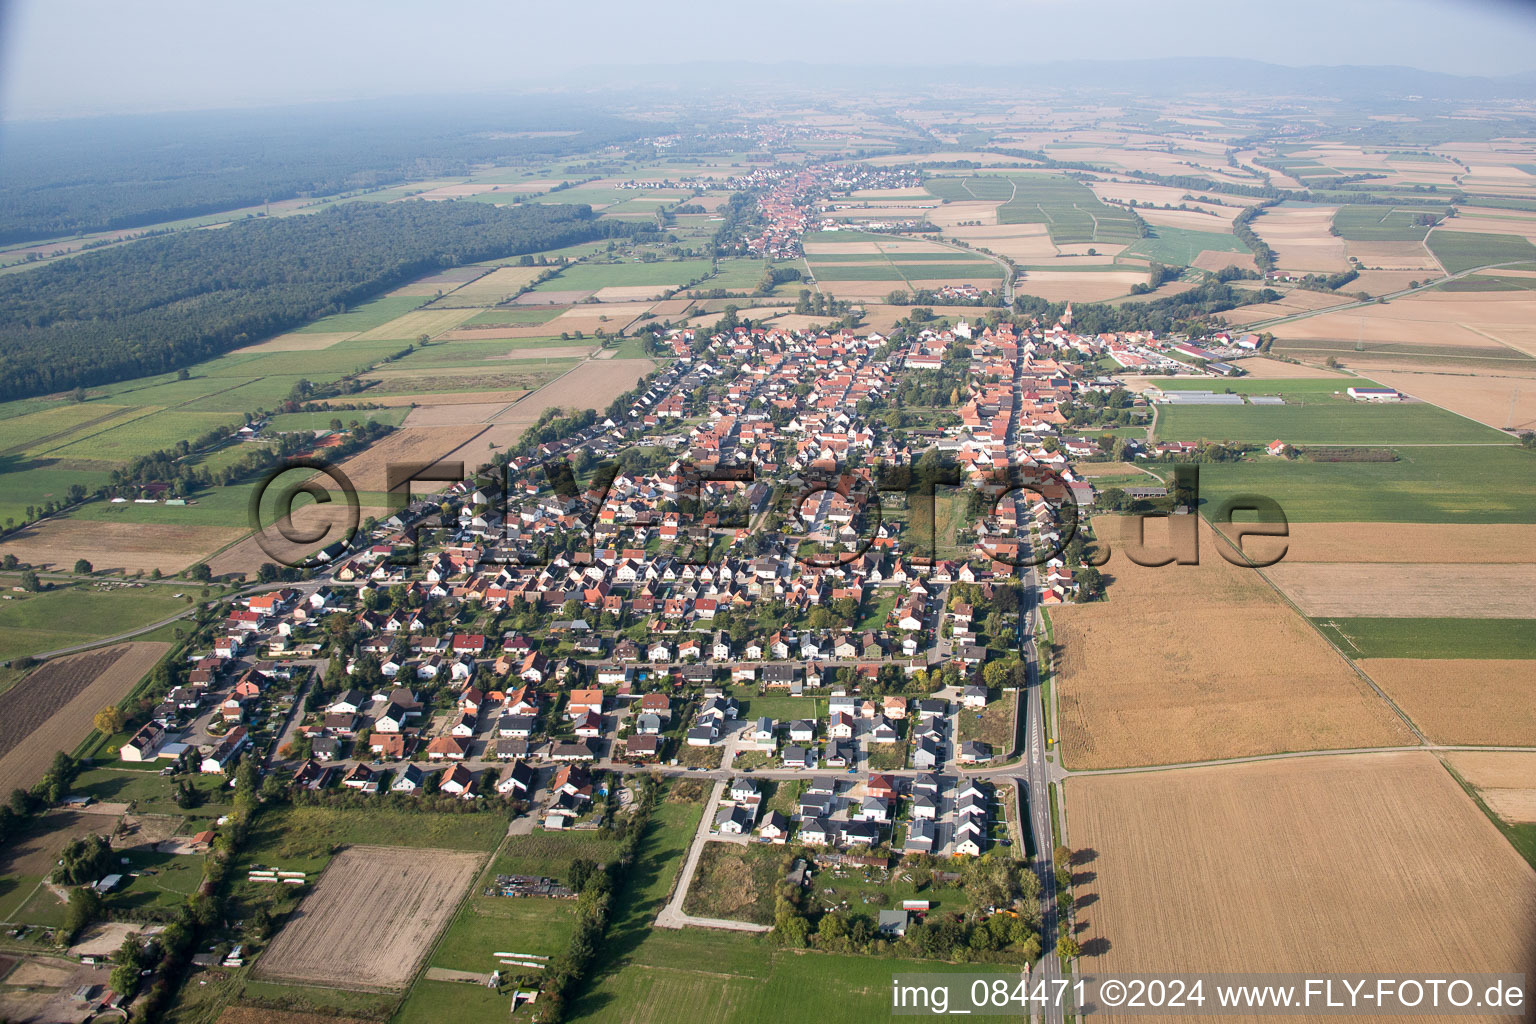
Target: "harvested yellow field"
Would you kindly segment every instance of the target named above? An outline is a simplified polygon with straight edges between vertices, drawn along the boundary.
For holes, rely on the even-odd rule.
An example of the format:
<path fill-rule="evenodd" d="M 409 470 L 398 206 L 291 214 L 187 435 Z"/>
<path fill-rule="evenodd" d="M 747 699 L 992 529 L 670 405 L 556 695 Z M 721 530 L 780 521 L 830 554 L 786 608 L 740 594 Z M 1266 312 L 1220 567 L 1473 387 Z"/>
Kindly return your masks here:
<path fill-rule="evenodd" d="M 1027 271 L 1016 284 L 1015 292 L 1039 297 L 1051 301 L 1101 301 L 1127 294 L 1134 285 L 1147 283 L 1147 274 L 1134 271 Z"/>
<path fill-rule="evenodd" d="M 1049 237 L 1048 226 L 1043 224 L 1026 224 L 994 225 L 984 224 L 979 226 L 951 227 L 945 231 L 946 236 L 964 241 L 973 246 L 1024 263 L 1039 262 L 1055 258 L 1058 250 Z"/>
<path fill-rule="evenodd" d="M 1059 656 L 1059 695 L 1063 760 L 1072 769 L 1173 763 L 1295 750 L 1395 745 L 1412 739 L 1405 726 L 1340 656 L 1251 569 L 1234 567 L 1217 553 L 1215 534 L 1200 521 L 1200 564 L 1141 568 L 1126 557 L 1121 527 L 1134 519 L 1099 517 L 1093 526 L 1116 550 L 1102 570 L 1108 580 L 1107 601 L 1052 610 Z M 1148 520 L 1146 531 L 1149 551 L 1166 549 L 1167 520 Z"/>
<path fill-rule="evenodd" d="M 1220 314 L 1228 323 L 1239 326 L 1256 322 L 1339 305 L 1352 300 L 1328 293 L 1297 289 L 1283 294 L 1280 299 L 1267 303 L 1257 303 L 1240 307 Z M 1307 320 L 1283 326 L 1290 327 L 1312 322 Z"/>
<path fill-rule="evenodd" d="M 1528 292 L 1463 293 L 1430 291 L 1387 302 L 1334 313 L 1326 313 L 1274 327 L 1275 337 L 1298 340 L 1338 340 L 1398 346 L 1420 345 L 1495 348 L 1502 345 L 1536 356 L 1536 294 Z M 1245 307 L 1244 313 L 1258 307 Z"/>
<path fill-rule="evenodd" d="M 881 251 L 880 247 L 871 241 L 843 241 L 831 242 L 815 241 L 804 243 L 803 247 L 806 254 L 812 256 L 820 254 L 835 255 L 865 255 L 878 256 Z"/>
<path fill-rule="evenodd" d="M 821 291 L 839 298 L 860 299 L 884 299 L 894 291 L 906 290 L 907 286 L 904 281 L 840 281 L 818 281 L 818 286 Z"/>
<path fill-rule="evenodd" d="M 1211 208 L 1211 213 L 1204 212 L 1200 209 L 1178 210 L 1167 210 L 1148 207 L 1136 209 L 1137 214 L 1150 224 L 1156 226 L 1163 226 L 1198 231 L 1230 234 L 1231 219 L 1240 211 L 1236 209 L 1226 210 L 1216 207 Z M 1228 214 L 1223 217 L 1218 210 Z"/>
<path fill-rule="evenodd" d="M 1536 746 L 1536 661 L 1508 659 L 1363 659 L 1358 663 L 1433 742 L 1453 744 Z"/>
<path fill-rule="evenodd" d="M 1345 242 L 1347 256 L 1356 257 L 1363 266 L 1385 271 L 1396 270 L 1435 272 L 1432 276 L 1437 276 L 1442 268 L 1421 242 L 1405 241 L 1350 241 Z M 1346 291 L 1354 290 L 1352 286 L 1344 286 Z"/>
<path fill-rule="evenodd" d="M 1083 462 L 1073 466 L 1073 471 L 1079 476 L 1090 479 L 1108 476 L 1120 476 L 1141 473 L 1139 469 L 1130 463 L 1120 462 Z M 1154 478 L 1147 476 L 1149 482 Z"/>
<path fill-rule="evenodd" d="M 69 571 L 77 559 L 84 558 L 98 571 L 147 572 L 157 569 L 166 574 L 175 574 L 214 551 L 239 539 L 246 531 L 238 528 L 180 525 L 175 522 L 176 514 L 186 510 L 168 506 L 163 507 L 164 523 L 136 523 L 53 518 L 25 528 L 5 538 L 4 550 L 39 569 Z"/>
<path fill-rule="evenodd" d="M 1166 204 L 1176 206 L 1183 204 L 1216 210 L 1230 210 L 1225 216 L 1229 221 L 1245 207 L 1260 200 L 1237 196 L 1223 195 L 1217 197 L 1223 205 L 1192 203 L 1183 197 L 1190 194 L 1188 190 L 1169 187 L 1128 182 L 1094 181 L 1087 184 L 1102 200 L 1127 203 L 1134 199 L 1140 206 L 1160 207 Z"/>
<path fill-rule="evenodd" d="M 1281 206 L 1265 211 L 1251 222 L 1251 228 L 1275 251 L 1278 269 L 1309 272 L 1316 271 L 1333 272 L 1348 269 L 1344 240 L 1330 235 L 1330 229 L 1337 207 L 1291 207 Z"/>
<path fill-rule="evenodd" d="M 493 306 L 518 293 L 548 268 L 540 267 L 520 267 L 511 266 L 498 268 L 452 291 L 449 300 L 453 306 Z"/>
<path fill-rule="evenodd" d="M 1404 563 L 1354 564 L 1309 563 L 1286 560 L 1263 571 L 1310 617 L 1423 617 L 1536 618 L 1536 565 L 1481 564 L 1474 574 L 1457 565 Z"/>
<path fill-rule="evenodd" d="M 1536 823 L 1536 753 L 1504 751 L 1450 751 L 1445 755 L 1448 762 L 1467 784 L 1475 788 L 1482 799 L 1501 819 L 1513 823 Z"/>
<path fill-rule="evenodd" d="M 605 410 L 612 400 L 631 388 L 655 367 L 648 359 L 608 359 L 587 361 L 502 410 L 478 427 L 471 425 L 454 429 L 475 431 L 462 445 L 443 457 L 451 461 L 463 461 L 468 469 L 490 461 L 493 443 L 498 449 L 514 443 L 549 408 Z"/>
<path fill-rule="evenodd" d="M 1467 972 L 1528 972 L 1536 954 L 1536 874 L 1430 753 L 1407 752 L 1307 758 L 1131 775 L 1073 778 L 1064 783 L 1068 845 L 1085 854 L 1087 880 L 1077 885 L 1084 973 L 1273 972 L 1392 974 L 1438 970 L 1447 963 Z M 1515 1018 L 1491 1016 L 1457 1020 L 1509 1021 Z"/>
<path fill-rule="evenodd" d="M 1457 373 L 1433 373 L 1417 371 L 1373 371 L 1371 377 L 1380 383 L 1498 429 L 1526 430 L 1536 428 L 1536 381 L 1529 377 Z"/>
<path fill-rule="evenodd" d="M 1237 364 L 1251 376 L 1256 379 L 1301 379 L 1342 378 L 1347 376 L 1326 368 L 1291 362 L 1267 357 L 1260 356 L 1242 359 Z"/>
<path fill-rule="evenodd" d="M 609 286 L 598 289 L 593 295 L 599 302 L 628 302 L 658 299 L 673 287 L 666 285 L 632 285 L 630 286 Z"/>
<path fill-rule="evenodd" d="M 1417 563 L 1482 564 L 1536 563 L 1536 524 L 1467 524 L 1290 522 L 1287 539 L 1251 537 L 1244 541 L 1245 551 L 1260 561 L 1276 555 L 1283 543 L 1287 553 L 1276 568 L 1297 563 L 1393 563 L 1409 560 Z"/>
<path fill-rule="evenodd" d="M 479 309 L 471 308 L 457 309 L 425 309 L 413 311 L 354 337 L 357 341 L 414 340 L 423 334 L 434 337 L 458 326 L 478 313 Z"/>
<path fill-rule="evenodd" d="M 1516 235 L 1532 238 L 1536 238 L 1536 218 L 1521 217 L 1509 211 L 1500 211 L 1496 214 L 1478 215 L 1470 209 L 1443 224 L 1446 231 Z"/>
<path fill-rule="evenodd" d="M 426 405 L 413 409 L 406 417 L 403 427 L 416 427 L 460 426 L 488 422 L 509 406 L 511 402 L 493 402 L 483 403 L 462 403 L 454 405 L 434 406 Z"/>
<path fill-rule="evenodd" d="M 953 227 L 960 224 L 977 225 L 997 225 L 996 210 L 1002 204 L 998 202 L 961 200 L 949 202 L 928 211 L 927 218 L 931 223 L 941 227 Z"/>
<path fill-rule="evenodd" d="M 345 460 L 338 468 L 347 475 L 356 489 L 362 491 L 384 492 L 388 490 L 388 470 L 391 465 L 431 464 L 448 459 L 450 454 L 484 431 L 484 426 L 469 425 L 454 427 L 405 428 L 394 431 L 360 453 Z"/>
<path fill-rule="evenodd" d="M 1373 296 L 1392 293 L 1408 288 L 1415 281 L 1422 283 L 1440 277 L 1442 272 L 1438 268 L 1428 271 L 1368 270 L 1360 272 L 1359 276 L 1344 289 L 1348 291 L 1364 291 Z"/>
<path fill-rule="evenodd" d="M 1248 253 L 1238 253 L 1214 250 L 1203 250 L 1196 257 L 1192 265 L 1198 268 L 1213 271 L 1218 271 L 1230 266 L 1236 266 L 1248 270 L 1257 271 L 1257 266 L 1252 255 Z"/>
<path fill-rule="evenodd" d="M 309 351 L 321 350 L 356 336 L 354 332 L 316 332 L 310 333 L 293 332 L 273 337 L 264 342 L 237 350 L 242 353 Z"/>

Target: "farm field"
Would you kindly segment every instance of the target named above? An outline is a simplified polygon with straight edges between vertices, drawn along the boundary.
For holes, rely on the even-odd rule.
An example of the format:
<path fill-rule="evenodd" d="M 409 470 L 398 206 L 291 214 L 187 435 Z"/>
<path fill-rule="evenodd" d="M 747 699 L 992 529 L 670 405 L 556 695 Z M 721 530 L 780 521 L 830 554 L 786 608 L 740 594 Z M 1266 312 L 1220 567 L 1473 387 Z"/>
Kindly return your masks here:
<path fill-rule="evenodd" d="M 1359 664 L 1432 741 L 1457 744 L 1536 746 L 1536 663 L 1522 659 L 1418 659 L 1398 657 L 1362 659 Z"/>
<path fill-rule="evenodd" d="M 343 987 L 398 988 L 407 984 L 474 876 L 482 858 L 474 854 L 442 850 L 358 846 L 348 848 L 334 858 L 295 915 L 274 938 L 258 962 L 258 976 Z M 337 963 L 348 964 L 346 975 L 338 978 Z"/>
<path fill-rule="evenodd" d="M 172 508 L 165 508 L 160 522 L 136 523 L 91 520 L 75 515 L 52 518 L 18 531 L 0 542 L 0 549 L 41 570 L 69 572 L 78 558 L 86 558 L 96 571 L 147 572 L 156 569 L 172 575 L 208 554 L 240 538 L 245 531 L 234 527 L 173 524 Z"/>
<path fill-rule="evenodd" d="M 1516 619 L 1430 617 L 1356 618 L 1335 616 L 1315 622 L 1322 631 L 1353 658 L 1471 659 L 1536 659 L 1536 637 L 1526 620 Z"/>
<path fill-rule="evenodd" d="M 1461 373 L 1437 373 L 1405 368 L 1398 372 L 1380 368 L 1370 369 L 1370 376 L 1380 383 L 1497 429 L 1526 430 L 1536 428 L 1536 366 L 1532 366 L 1533 376 L 1504 375 L 1492 371 L 1475 374 Z M 1353 367 L 1358 364 L 1345 356 L 1341 361 Z"/>
<path fill-rule="evenodd" d="M 1428 235 L 1426 245 L 1449 274 L 1455 274 L 1478 266 L 1536 259 L 1536 245 L 1521 235 L 1438 229 Z M 1457 228 L 1462 225 L 1458 219 Z"/>
<path fill-rule="evenodd" d="M 1309 617 L 1459 617 L 1463 618 L 1536 619 L 1536 564 L 1481 564 L 1474 573 L 1457 564 L 1373 563 L 1304 563 L 1287 560 L 1262 571 Z"/>
<path fill-rule="evenodd" d="M 67 809 L 54 809 L 45 813 L 17 832 L 0 856 L 0 921 L 34 923 L 63 923 L 42 921 L 39 917 L 62 909 L 46 889 L 39 891 L 40 882 L 54 870 L 64 845 L 73 839 L 90 834 L 110 835 L 118 820 L 115 814 L 88 813 Z"/>
<path fill-rule="evenodd" d="M 1134 285 L 1147 283 L 1147 273 L 1137 270 L 1124 270 L 1077 268 L 1070 270 L 1032 269 L 1027 270 L 1015 286 L 1016 294 L 1031 295 L 1051 301 L 1075 301 L 1092 302 L 1105 300 L 1128 294 Z"/>
<path fill-rule="evenodd" d="M 613 264 L 581 263 L 569 266 L 554 278 L 537 286 L 533 293 L 572 291 L 595 291 L 606 288 L 643 288 L 648 295 L 679 287 L 710 275 L 712 265 L 706 260 L 694 260 L 620 263 Z"/>
<path fill-rule="evenodd" d="M 1171 405 L 1159 407 L 1156 433 L 1160 440 L 1218 440 L 1254 443 L 1280 439 L 1292 444 L 1311 445 L 1506 443 L 1509 436 L 1427 403 L 1407 402 L 1378 405 L 1325 396 L 1299 398 L 1287 395 L 1286 405 L 1244 405 L 1221 406 Z"/>
<path fill-rule="evenodd" d="M 1349 241 L 1421 241 L 1429 230 L 1429 224 L 1414 224 L 1416 218 L 1442 215 L 1447 207 L 1422 206 L 1418 207 L 1385 207 L 1370 205 L 1344 205 L 1339 208 L 1332 221 L 1340 236 Z"/>
<path fill-rule="evenodd" d="M 1536 752 L 1495 752 L 1453 751 L 1446 754 L 1448 763 L 1464 781 L 1476 789 L 1478 794 L 1494 813 L 1509 824 L 1536 824 Z"/>
<path fill-rule="evenodd" d="M 103 589 L 88 583 L 57 584 L 54 589 L 36 594 L 7 594 L 8 600 L 0 601 L 0 662 L 24 655 L 32 655 L 133 631 L 189 609 L 191 600 L 173 596 L 178 590 L 172 585 L 148 584 L 142 587 Z"/>
<path fill-rule="evenodd" d="M 1251 222 L 1251 228 L 1276 253 L 1276 264 L 1279 269 L 1306 272 L 1334 272 L 1348 269 L 1345 241 L 1331 235 L 1329 230 L 1337 208 L 1326 206 L 1302 206 L 1287 203 L 1264 211 Z"/>
<path fill-rule="evenodd" d="M 1212 971 L 1389 972 L 1406 964 L 1455 962 L 1468 971 L 1519 971 L 1536 956 L 1536 937 L 1528 926 L 1536 912 L 1536 875 L 1431 753 L 1410 752 L 1311 758 L 1132 775 L 1069 779 L 1065 785 L 1067 831 L 1072 848 L 1094 851 L 1078 895 L 1099 897 L 1079 913 L 1084 972 Z M 1324 932 L 1336 941 L 1317 943 Z"/>
<path fill-rule="evenodd" d="M 1236 254 L 1248 254 L 1249 250 L 1243 242 L 1226 231 L 1196 230 L 1172 226 L 1157 225 L 1153 227 L 1151 236 L 1134 241 L 1124 250 L 1123 255 L 1141 255 L 1169 266 L 1192 266 L 1203 252 L 1228 252 Z"/>
<path fill-rule="evenodd" d="M 1513 446 L 1431 447 L 1396 449 L 1397 461 L 1340 463 L 1274 460 L 1213 464 L 1201 466 L 1201 500 L 1203 508 L 1214 510 L 1232 495 L 1260 493 L 1275 499 L 1292 521 L 1448 523 L 1487 524 L 1536 522 L 1536 453 Z M 1148 468 L 1166 475 L 1167 470 L 1154 464 Z"/>
<path fill-rule="evenodd" d="M 99 710 L 122 699 L 170 648 L 166 643 L 137 642 L 51 660 L 32 672 L 25 680 L 0 695 L 0 792 L 31 785 L 43 775 L 55 752 L 72 750 L 92 731 L 92 720 Z"/>
<path fill-rule="evenodd" d="M 1100 517 L 1094 521 L 1096 532 L 1118 550 L 1101 571 L 1108 581 L 1108 601 L 1053 611 L 1059 660 L 1058 679 L 1063 762 L 1072 770 L 1171 763 L 1292 750 L 1394 745 L 1410 738 L 1404 726 L 1342 659 L 1259 578 L 1218 556 L 1212 530 L 1201 522 L 1201 564 L 1143 568 L 1128 561 L 1119 525 L 1134 521 Z M 1157 550 L 1167 530 L 1148 528 L 1148 549 Z M 1234 644 L 1231 630 L 1240 628 L 1241 644 Z"/>
<path fill-rule="evenodd" d="M 1337 380 L 1344 379 L 1344 375 L 1326 368 L 1289 362 L 1262 356 L 1243 359 L 1238 364 L 1251 378 L 1264 380 L 1325 378 Z"/>
<path fill-rule="evenodd" d="M 459 427 L 405 428 L 389 434 L 362 452 L 345 460 L 337 468 L 351 479 L 354 487 L 361 491 L 388 492 L 388 470 L 391 465 L 432 464 L 448 458 L 449 454 L 483 432 L 484 426 L 471 425 Z"/>
<path fill-rule="evenodd" d="M 1310 563 L 1482 563 L 1505 564 L 1536 562 L 1536 526 L 1506 524 L 1491 525 L 1396 523 L 1343 523 L 1293 522 L 1288 525 L 1288 536 L 1282 540 L 1254 537 L 1245 540 L 1245 550 L 1258 560 L 1274 557 L 1283 543 L 1286 549 L 1282 566 Z"/>
<path fill-rule="evenodd" d="M 1127 243 L 1137 239 L 1137 232 L 1128 212 L 1105 204 L 1086 185 L 1063 175 L 1036 173 L 1011 173 L 1004 175 L 928 178 L 923 186 L 940 199 L 1002 201 L 996 212 L 997 224 L 1040 223 L 1046 224 L 1052 241 L 1058 245 L 1096 242 Z"/>

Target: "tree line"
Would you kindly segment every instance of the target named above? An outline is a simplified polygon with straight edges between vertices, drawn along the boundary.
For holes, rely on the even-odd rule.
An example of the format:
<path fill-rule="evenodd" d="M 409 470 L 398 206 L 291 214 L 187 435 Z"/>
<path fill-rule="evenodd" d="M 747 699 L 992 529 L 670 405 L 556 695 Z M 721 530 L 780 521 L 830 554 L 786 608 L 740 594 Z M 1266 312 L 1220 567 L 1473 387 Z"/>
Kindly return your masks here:
<path fill-rule="evenodd" d="M 176 370 L 368 300 L 389 289 L 444 267 L 533 252 L 636 231 L 635 225 L 597 220 L 588 206 L 537 205 L 508 209 L 468 203 L 411 202 L 339 206 L 313 216 L 242 221 L 220 231 L 183 232 L 56 262 L 39 270 L 0 277 L 0 401 L 43 394 Z"/>

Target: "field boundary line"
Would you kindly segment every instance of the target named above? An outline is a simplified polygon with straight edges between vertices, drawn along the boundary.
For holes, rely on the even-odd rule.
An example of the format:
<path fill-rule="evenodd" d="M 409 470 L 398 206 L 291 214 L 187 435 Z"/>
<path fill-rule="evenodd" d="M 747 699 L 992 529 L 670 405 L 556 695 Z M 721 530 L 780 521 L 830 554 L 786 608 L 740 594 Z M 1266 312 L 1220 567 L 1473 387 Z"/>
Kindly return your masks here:
<path fill-rule="evenodd" d="M 1303 620 L 1314 633 L 1325 641 L 1349 666 L 1388 706 L 1402 721 L 1419 741 L 1420 746 L 1427 746 L 1430 742 L 1416 724 L 1376 682 L 1373 678 L 1345 653 L 1341 647 L 1309 618 L 1301 609 L 1261 568 L 1253 566 L 1258 574 L 1278 597 L 1297 615 Z M 1232 548 L 1245 561 L 1252 563 L 1240 547 L 1207 520 L 1209 526 L 1218 543 Z"/>

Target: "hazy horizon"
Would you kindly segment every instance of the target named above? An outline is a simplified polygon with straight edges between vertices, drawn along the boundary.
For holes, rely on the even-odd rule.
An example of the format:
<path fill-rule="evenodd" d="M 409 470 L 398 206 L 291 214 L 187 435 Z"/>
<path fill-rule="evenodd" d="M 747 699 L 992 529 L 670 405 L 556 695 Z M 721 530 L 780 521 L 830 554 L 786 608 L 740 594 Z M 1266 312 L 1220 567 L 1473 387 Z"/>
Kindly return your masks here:
<path fill-rule="evenodd" d="M 906 0 L 781 3 L 764 17 L 673 2 L 623 6 L 606 0 L 572 9 L 517 9 L 483 0 L 465 0 L 449 16 L 393 0 L 338 0 L 318 8 L 291 0 L 273 0 L 246 10 L 175 0 L 148 0 L 128 6 L 88 0 L 10 0 L 0 25 L 0 117 L 6 120 L 279 105 L 307 102 L 542 89 L 582 89 L 607 70 L 733 60 L 767 65 L 789 61 L 877 67 L 915 60 L 924 64 L 1025 65 L 1070 60 L 1237 57 L 1296 67 L 1339 65 L 1405 66 L 1431 72 L 1490 77 L 1536 71 L 1536 14 L 1528 5 L 1498 0 L 1378 0 L 1344 5 L 1305 0 L 1283 11 L 1250 2 L 1218 8 L 1182 0 L 1153 7 L 1124 0 L 1090 4 L 1073 0 L 984 1 L 959 20 Z M 739 48 L 723 49 L 720 39 L 740 39 Z M 1006 48 L 987 48 L 988 41 L 1010 39 Z"/>

